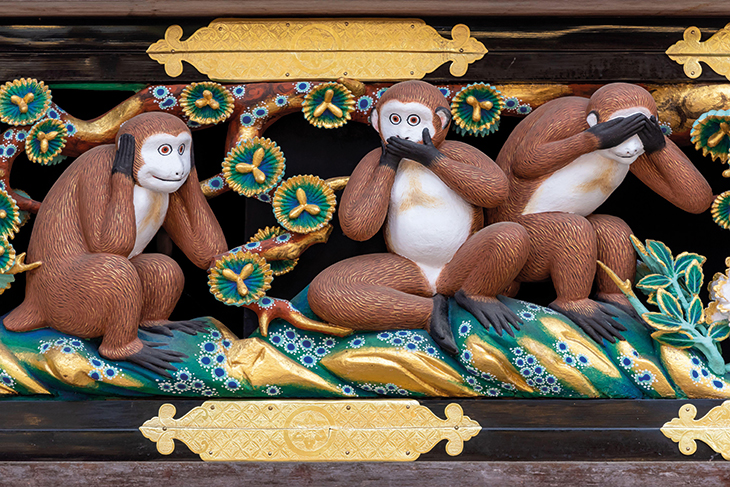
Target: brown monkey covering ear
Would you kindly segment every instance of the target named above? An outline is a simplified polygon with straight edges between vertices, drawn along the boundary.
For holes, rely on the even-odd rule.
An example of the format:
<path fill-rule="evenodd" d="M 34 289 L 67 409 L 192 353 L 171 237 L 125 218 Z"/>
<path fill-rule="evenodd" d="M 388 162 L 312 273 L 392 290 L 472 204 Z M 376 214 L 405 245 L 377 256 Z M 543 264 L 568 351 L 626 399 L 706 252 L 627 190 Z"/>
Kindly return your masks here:
<path fill-rule="evenodd" d="M 509 177 L 510 193 L 508 201 L 488 213 L 490 223 L 508 221 L 520 223 L 529 231 L 532 251 L 516 282 L 533 282 L 551 278 L 558 297 L 550 306 L 566 315 L 598 342 L 619 338 L 623 327 L 614 320 L 615 310 L 588 298 L 595 278 L 598 290 L 597 299 L 617 306 L 640 320 L 621 292 L 607 276 L 600 273 L 596 276 L 596 259 L 600 260 L 616 271 L 622 280 L 634 280 L 636 259 L 630 240 L 631 230 L 619 217 L 592 214 L 623 180 L 629 170 L 651 189 L 685 211 L 699 213 L 709 208 L 713 199 L 709 184 L 677 146 L 662 134 L 656 115 L 656 105 L 649 92 L 639 86 L 616 82 L 602 87 L 591 98 L 565 97 L 547 103 L 528 115 L 512 132 L 499 154 L 497 163 Z M 596 114 L 598 123 L 590 127 L 585 119 L 592 113 Z"/>
<path fill-rule="evenodd" d="M 483 208 L 500 205 L 507 196 L 506 177 L 493 161 L 476 149 L 463 143 L 444 140 L 449 126 L 444 127 L 437 110 L 448 107 L 445 97 L 437 88 L 421 81 L 407 81 L 393 86 L 383 94 L 374 112 L 379 118 L 375 120 L 382 137 L 385 121 L 380 114 L 385 106 L 396 100 L 404 105 L 397 110 L 413 110 L 397 114 L 401 122 L 392 122 L 388 130 L 395 135 L 364 157 L 354 171 L 342 197 L 338 214 L 344 234 L 356 240 L 367 240 L 384 227 L 390 253 L 359 256 L 335 264 L 318 275 L 309 288 L 308 300 L 313 311 L 328 322 L 360 330 L 419 328 L 428 330 L 437 343 L 449 353 L 456 353 L 456 347 L 448 317 L 447 297 L 454 296 L 458 303 L 473 313 L 484 326 L 493 326 L 500 335 L 504 331 L 513 335 L 512 327 L 519 329 L 520 319 L 497 299 L 496 295 L 514 280 L 528 255 L 528 235 L 522 227 L 513 223 L 502 223 L 483 228 Z M 408 138 L 416 133 L 422 137 L 422 143 Z"/>
<path fill-rule="evenodd" d="M 164 226 L 171 238 L 192 261 L 201 268 L 208 268 L 215 256 L 227 250 L 225 238 L 200 188 L 196 170 L 192 167 L 187 178 L 177 190 L 169 194 L 156 193 L 136 185 L 131 176 L 133 161 L 136 175 L 140 165 L 155 162 L 141 160 L 140 148 L 151 135 L 164 134 L 172 144 L 179 144 L 178 135 L 187 134 L 182 140 L 190 142 L 190 132 L 182 121 L 169 114 L 150 113 L 131 118 L 120 131 L 117 148 L 112 144 L 99 146 L 85 153 L 66 169 L 45 198 L 35 222 L 27 254 L 29 258 L 44 263 L 41 267 L 28 273 L 25 301 L 5 318 L 4 324 L 10 331 L 28 331 L 49 326 L 61 332 L 84 338 L 102 337 L 99 353 L 108 359 L 131 361 L 165 376 L 174 368 L 169 362 L 182 360 L 182 353 L 147 346 L 137 336 L 139 326 L 165 333 L 174 328 L 191 334 L 201 330 L 198 322 L 172 322 L 167 321 L 182 292 L 184 277 L 177 263 L 163 254 L 141 254 L 130 257 L 138 237 L 135 213 L 138 203 L 135 197 L 140 191 L 153 200 L 167 202 L 165 214 L 163 204 L 139 205 L 154 219 Z M 178 148 L 183 161 L 193 148 Z"/>

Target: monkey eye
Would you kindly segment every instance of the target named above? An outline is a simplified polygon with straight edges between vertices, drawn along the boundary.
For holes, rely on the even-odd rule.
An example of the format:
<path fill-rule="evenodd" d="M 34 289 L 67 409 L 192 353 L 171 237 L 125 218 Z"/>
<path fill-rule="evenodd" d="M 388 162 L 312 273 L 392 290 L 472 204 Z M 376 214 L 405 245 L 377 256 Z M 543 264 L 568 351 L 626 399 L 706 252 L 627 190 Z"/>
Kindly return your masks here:
<path fill-rule="evenodd" d="M 185 144 L 181 144 L 178 149 L 178 153 L 181 155 L 183 155 L 185 150 Z"/>
<path fill-rule="evenodd" d="M 399 114 L 394 113 L 390 115 L 390 121 L 393 125 L 397 125 L 401 122 L 401 118 Z"/>
<path fill-rule="evenodd" d="M 172 151 L 173 150 L 170 144 L 163 144 L 158 148 L 158 152 L 162 155 L 164 156 L 169 155 Z"/>
<path fill-rule="evenodd" d="M 412 114 L 408 117 L 407 121 L 409 125 L 414 126 L 418 125 L 419 124 L 421 119 L 420 118 L 418 115 Z"/>

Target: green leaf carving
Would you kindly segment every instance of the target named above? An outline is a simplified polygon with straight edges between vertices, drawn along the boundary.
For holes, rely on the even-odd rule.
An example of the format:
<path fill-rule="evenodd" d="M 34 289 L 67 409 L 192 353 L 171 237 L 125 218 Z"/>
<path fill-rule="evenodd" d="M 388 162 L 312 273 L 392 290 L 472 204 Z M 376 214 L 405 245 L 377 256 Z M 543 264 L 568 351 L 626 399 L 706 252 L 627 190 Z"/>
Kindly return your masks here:
<path fill-rule="evenodd" d="M 701 288 L 704 281 L 704 276 L 701 268 L 698 262 L 696 260 L 690 264 L 685 272 L 685 283 L 688 291 L 696 296 L 699 293 Z"/>
<path fill-rule="evenodd" d="M 689 267 L 691 263 L 696 261 L 701 266 L 705 263 L 706 259 L 705 257 L 695 253 L 683 252 L 677 256 L 674 263 L 674 268 L 675 272 L 679 275 L 683 274 L 688 267 Z"/>
<path fill-rule="evenodd" d="M 691 302 L 687 311 L 687 322 L 691 325 L 695 325 L 702 321 L 703 315 L 703 306 L 701 301 L 699 297 L 695 295 Z"/>
<path fill-rule="evenodd" d="M 652 312 L 642 314 L 642 317 L 649 325 L 658 330 L 669 331 L 679 331 L 683 323 L 682 321 L 672 316 L 660 313 Z"/>
<path fill-rule="evenodd" d="M 658 274 L 649 274 L 640 280 L 636 285 L 639 289 L 652 291 L 669 286 L 673 282 L 668 277 Z"/>
<path fill-rule="evenodd" d="M 694 344 L 694 340 L 691 334 L 685 331 L 670 332 L 664 331 L 658 331 L 653 333 L 652 332 L 652 337 L 659 342 L 677 348 L 682 349 L 691 348 Z"/>
<path fill-rule="evenodd" d="M 707 336 L 713 339 L 713 341 L 718 342 L 722 341 L 726 339 L 730 336 L 730 326 L 727 321 L 720 321 L 712 324 L 707 332 Z"/>
<path fill-rule="evenodd" d="M 647 240 L 646 243 L 648 252 L 666 269 L 670 275 L 673 274 L 674 264 L 674 260 L 672 256 L 671 251 L 664 243 L 653 240 Z"/>
<path fill-rule="evenodd" d="M 657 289 L 657 301 L 659 306 L 661 310 L 664 314 L 672 316 L 680 320 L 683 318 L 682 310 L 676 298 L 664 289 Z"/>

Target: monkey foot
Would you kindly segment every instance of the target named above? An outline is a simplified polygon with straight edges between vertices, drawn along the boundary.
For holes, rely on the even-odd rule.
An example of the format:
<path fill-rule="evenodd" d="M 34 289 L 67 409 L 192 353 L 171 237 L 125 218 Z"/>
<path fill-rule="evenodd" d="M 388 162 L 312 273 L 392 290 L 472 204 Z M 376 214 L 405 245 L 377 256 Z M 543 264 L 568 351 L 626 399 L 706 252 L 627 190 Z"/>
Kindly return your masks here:
<path fill-rule="evenodd" d="M 143 342 L 143 348 L 138 352 L 126 358 L 127 361 L 136 364 L 166 378 L 172 378 L 171 374 L 167 371 L 177 371 L 176 367 L 172 365 L 172 362 L 181 362 L 188 357 L 185 353 L 169 350 L 164 350 L 156 348 L 167 344 Z"/>
<path fill-rule="evenodd" d="M 634 320 L 643 325 L 650 331 L 655 331 L 655 329 L 646 323 L 629 302 L 625 295 L 619 293 L 599 293 L 593 298 L 597 301 L 609 304 L 619 309 L 628 315 Z"/>
<path fill-rule="evenodd" d="M 455 356 L 458 351 L 449 319 L 448 314 L 448 299 L 440 294 L 436 294 L 433 299 L 434 306 L 430 323 L 429 333 L 436 343 L 446 352 Z"/>
<path fill-rule="evenodd" d="M 470 297 L 462 290 L 458 290 L 454 296 L 455 300 L 461 307 L 468 311 L 487 329 L 492 326 L 499 336 L 504 332 L 513 337 L 515 336 L 512 328 L 519 331 L 523 321 L 509 308 L 494 297 L 486 297 L 482 296 Z"/>
<path fill-rule="evenodd" d="M 141 329 L 150 333 L 161 334 L 167 336 L 173 336 L 172 331 L 177 330 L 190 335 L 197 335 L 198 332 L 205 333 L 209 332 L 208 325 L 200 321 L 193 320 L 177 321 L 158 320 L 156 321 L 143 322 L 140 326 Z"/>
<path fill-rule="evenodd" d="M 619 332 L 628 330 L 613 318 L 617 316 L 616 312 L 609 307 L 602 304 L 586 298 L 577 301 L 557 300 L 552 302 L 549 306 L 552 309 L 559 312 L 568 318 L 576 324 L 597 343 L 601 344 L 603 339 L 607 340 L 611 343 L 615 343 L 617 338 L 620 340 L 626 340 Z"/>

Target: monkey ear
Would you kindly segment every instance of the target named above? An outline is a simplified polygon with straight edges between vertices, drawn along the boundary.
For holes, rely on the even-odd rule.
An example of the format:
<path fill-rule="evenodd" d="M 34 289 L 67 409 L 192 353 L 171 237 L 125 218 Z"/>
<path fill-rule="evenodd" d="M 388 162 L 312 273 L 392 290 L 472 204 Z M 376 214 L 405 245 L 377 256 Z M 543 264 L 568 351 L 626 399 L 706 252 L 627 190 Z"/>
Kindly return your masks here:
<path fill-rule="evenodd" d="M 437 107 L 435 112 L 441 120 L 441 130 L 446 128 L 450 122 L 452 117 L 451 113 L 448 108 L 444 107 Z"/>
<path fill-rule="evenodd" d="M 591 111 L 588 115 L 586 119 L 587 123 L 591 127 L 595 126 L 598 122 L 597 115 L 594 111 Z"/>
<path fill-rule="evenodd" d="M 370 120 L 371 124 L 375 130 L 379 133 L 380 133 L 379 122 L 379 118 L 378 114 L 377 109 L 374 108 L 371 112 L 370 116 Z"/>

